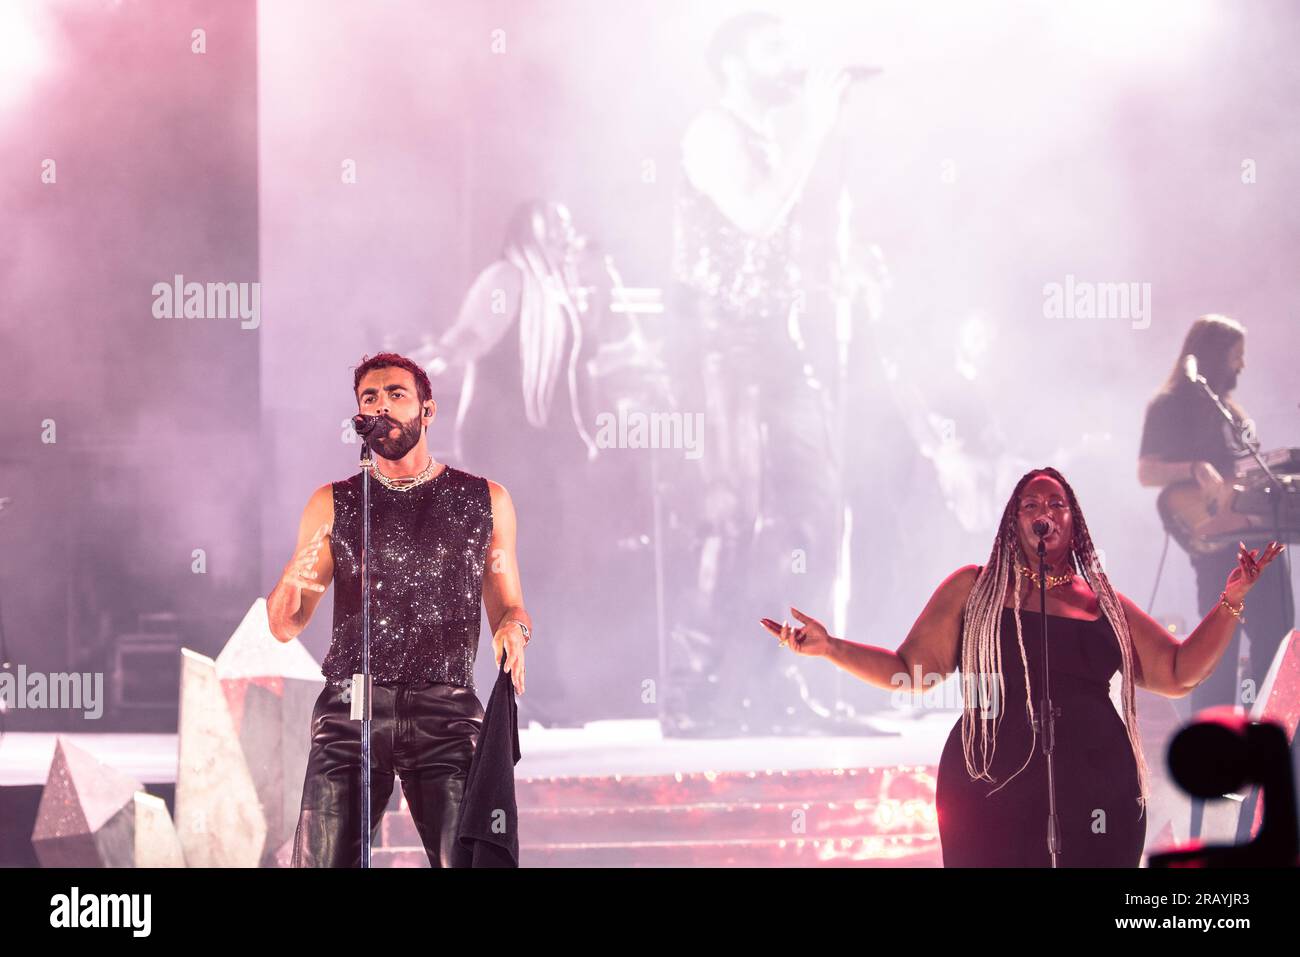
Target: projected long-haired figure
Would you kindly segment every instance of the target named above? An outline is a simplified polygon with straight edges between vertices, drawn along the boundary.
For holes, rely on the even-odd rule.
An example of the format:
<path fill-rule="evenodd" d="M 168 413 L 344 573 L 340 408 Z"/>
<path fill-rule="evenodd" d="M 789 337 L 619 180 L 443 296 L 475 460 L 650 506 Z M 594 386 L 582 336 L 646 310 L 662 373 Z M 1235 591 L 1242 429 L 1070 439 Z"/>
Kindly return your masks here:
<path fill-rule="evenodd" d="M 377 831 L 397 775 L 432 867 L 466 866 L 468 851 L 456 840 L 461 801 L 485 713 L 472 680 L 482 611 L 487 611 L 496 662 L 505 650 L 516 693 L 524 692 L 524 651 L 533 623 L 524 606 L 515 551 L 516 523 L 512 500 L 502 485 L 433 459 L 426 436 L 437 410 L 429 381 L 421 367 L 400 354 L 378 353 L 355 368 L 353 390 L 359 413 L 382 419 L 370 442 L 374 456 L 370 486 L 370 663 L 373 685 L 371 830 Z M 335 584 L 332 641 L 321 667 L 328 682 L 313 706 L 311 744 L 291 863 L 299 868 L 361 866 L 361 724 L 351 719 L 351 677 L 362 671 L 362 472 L 322 486 L 311 496 L 301 518 L 295 553 L 268 599 L 269 626 L 278 641 L 289 641 L 305 628 L 328 585 Z"/>
<path fill-rule="evenodd" d="M 545 431 L 569 448 L 552 449 L 552 453 L 594 456 L 596 450 L 582 410 L 585 378 L 579 363 L 584 352 L 588 289 L 578 271 L 586 241 L 576 230 L 569 210 L 563 203 L 538 200 L 518 205 L 507 224 L 500 258 L 482 269 L 466 294 L 454 322 L 434 344 L 411 354 L 436 375 L 453 368 L 464 373 L 454 427 L 455 448 L 461 451 L 466 436 L 496 426 L 524 426 Z"/>
<path fill-rule="evenodd" d="M 794 45 L 781 19 L 769 13 L 751 12 L 732 18 L 718 27 L 706 54 L 722 96 L 693 119 L 683 138 L 681 181 L 675 205 L 674 302 L 666 333 L 668 362 L 679 407 L 703 414 L 705 439 L 697 469 L 684 468 L 675 486 L 681 575 L 670 600 L 669 684 L 661 715 L 667 733 L 712 735 L 788 729 L 795 689 L 775 677 L 778 661 L 734 632 L 735 618 L 759 596 L 800 587 L 830 587 L 828 578 L 794 574 L 801 557 L 834 563 L 835 493 L 829 400 L 806 349 L 801 322 L 807 296 L 798 258 L 800 243 L 799 204 L 815 162 L 837 121 L 848 74 L 824 69 L 798 70 Z M 799 136 L 779 136 L 776 120 L 787 107 L 798 117 Z"/>
<path fill-rule="evenodd" d="M 590 716 L 577 682 L 608 610 L 600 607 L 598 583 L 611 581 L 616 571 L 599 557 L 613 547 L 617 518 L 600 508 L 611 498 L 597 490 L 609 470 L 597 473 L 596 411 L 616 405 L 609 392 L 611 379 L 596 374 L 614 364 L 605 348 L 626 329 L 627 321 L 611 312 L 611 290 L 622 284 L 609 255 L 596 253 L 594 245 L 577 227 L 567 205 L 555 200 L 533 200 L 519 204 L 507 220 L 499 257 L 480 269 L 465 294 L 455 318 L 435 341 L 411 353 L 431 374 L 436 388 L 457 395 L 452 454 L 478 472 L 495 475 L 509 486 L 521 511 L 530 516 L 519 542 L 519 560 L 531 584 L 532 610 L 552 638 L 546 654 L 533 661 L 540 691 L 521 703 L 521 714 L 545 724 Z M 620 349 L 620 361 L 636 350 Z"/>
<path fill-rule="evenodd" d="M 1245 597 L 1283 547 L 1274 541 L 1261 550 L 1240 547 L 1215 606 L 1182 642 L 1110 585 L 1073 489 L 1055 468 L 1029 471 L 1019 480 L 1005 507 L 987 564 L 959 568 L 940 584 L 897 651 L 833 637 L 819 621 L 792 606 L 799 627 L 764 619 L 762 624 L 795 654 L 821 657 L 871 685 L 901 691 L 929 691 L 955 671 L 960 671 L 963 713 L 947 739 L 938 770 L 936 800 L 944 866 L 1049 866 L 1047 768 L 1034 718 L 1042 687 L 1041 647 L 1036 522 L 1045 520 L 1051 692 L 1056 710 L 1055 774 L 1062 866 L 1138 866 L 1144 845 L 1147 772 L 1137 725 L 1135 691 L 1138 686 L 1168 697 L 1183 697 L 1212 674 L 1243 612 Z M 1117 671 L 1121 677 L 1122 717 L 1110 697 L 1109 686 Z"/>

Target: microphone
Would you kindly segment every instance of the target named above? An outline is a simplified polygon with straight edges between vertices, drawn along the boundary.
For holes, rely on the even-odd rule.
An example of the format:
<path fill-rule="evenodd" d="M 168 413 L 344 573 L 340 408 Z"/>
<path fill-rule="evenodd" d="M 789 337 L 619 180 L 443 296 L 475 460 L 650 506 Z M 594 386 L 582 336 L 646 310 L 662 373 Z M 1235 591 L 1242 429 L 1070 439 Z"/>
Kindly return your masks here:
<path fill-rule="evenodd" d="M 1050 519 L 1041 518 L 1036 520 L 1032 524 L 1032 530 L 1041 540 L 1051 533 L 1056 530 L 1054 523 Z"/>
<path fill-rule="evenodd" d="M 359 436 L 363 438 L 368 437 L 379 428 L 383 421 L 380 416 L 361 414 L 360 413 L 352 417 L 352 422 L 354 429 Z"/>
<path fill-rule="evenodd" d="M 1200 382 L 1200 377 L 1198 371 L 1198 362 L 1195 354 L 1188 354 L 1184 361 L 1184 373 L 1187 379 L 1193 383 Z"/>

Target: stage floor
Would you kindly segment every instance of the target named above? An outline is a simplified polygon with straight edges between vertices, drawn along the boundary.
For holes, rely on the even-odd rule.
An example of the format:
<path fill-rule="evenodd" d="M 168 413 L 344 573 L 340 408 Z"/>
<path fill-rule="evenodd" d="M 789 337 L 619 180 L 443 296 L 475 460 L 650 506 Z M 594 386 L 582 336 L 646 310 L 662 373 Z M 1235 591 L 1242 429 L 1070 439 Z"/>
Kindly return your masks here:
<path fill-rule="evenodd" d="M 516 769 L 521 828 L 528 838 L 521 846 L 521 865 L 530 866 L 935 866 L 941 864 L 934 801 L 935 773 L 948 735 L 960 716 L 960 711 L 888 711 L 866 715 L 877 734 L 689 739 L 663 737 L 657 720 L 606 720 L 574 728 L 521 728 L 522 759 Z M 0 785 L 22 812 L 0 854 L 0 866 L 36 866 L 28 840 L 58 735 L 51 733 L 7 733 L 0 741 Z M 63 736 L 104 762 L 170 799 L 177 768 L 177 735 L 104 733 Z M 399 787 L 388 805 L 375 866 L 428 866 Z M 1157 770 L 1147 834 L 1148 848 L 1186 839 L 1190 804 Z M 789 814 L 803 808 L 811 830 L 792 839 Z M 1235 826 L 1229 807 L 1215 828 L 1230 840 Z M 1163 741 L 1147 749 L 1163 752 Z"/>
<path fill-rule="evenodd" d="M 912 718 L 904 712 L 890 710 L 869 716 L 876 727 L 887 733 L 873 736 L 819 736 L 700 739 L 664 738 L 656 720 L 616 720 L 592 722 L 578 728 L 525 728 L 520 731 L 521 760 L 515 772 L 519 779 L 619 775 L 656 775 L 704 772 L 861 768 L 904 765 L 937 765 L 947 734 L 961 713 L 929 711 Z M 147 785 L 175 783 L 177 761 L 177 734 L 104 733 L 62 735 L 105 763 Z M 44 785 L 58 735 L 53 733 L 6 733 L 0 740 L 0 787 Z"/>

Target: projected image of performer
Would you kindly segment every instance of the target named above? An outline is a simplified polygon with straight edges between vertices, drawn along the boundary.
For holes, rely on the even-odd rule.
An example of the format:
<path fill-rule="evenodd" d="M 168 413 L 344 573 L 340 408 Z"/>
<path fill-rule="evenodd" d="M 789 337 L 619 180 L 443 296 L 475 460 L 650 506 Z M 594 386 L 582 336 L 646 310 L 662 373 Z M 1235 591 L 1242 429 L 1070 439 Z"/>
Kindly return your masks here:
<path fill-rule="evenodd" d="M 1173 370 L 1147 408 L 1139 455 L 1139 480 L 1142 485 L 1163 488 L 1159 507 L 1166 525 L 1188 554 L 1196 576 L 1199 614 L 1204 615 L 1217 603 L 1219 583 L 1234 565 L 1238 540 L 1254 546 L 1270 535 L 1269 516 L 1250 516 L 1234 509 L 1237 461 L 1248 453 L 1247 441 L 1255 442 L 1253 425 L 1233 395 L 1245 364 L 1245 328 L 1226 316 L 1209 315 L 1198 318 L 1188 331 Z M 1220 667 L 1191 696 L 1194 709 L 1226 704 L 1251 704 L 1242 695 L 1249 687 L 1258 690 L 1283 637 L 1294 627 L 1294 605 L 1289 575 L 1272 575 L 1253 603 L 1252 614 L 1242 622 L 1250 641 L 1249 666 L 1238 685 L 1239 637 L 1236 633 Z M 1234 420 L 1230 423 L 1190 372 L 1202 378 L 1229 410 Z"/>
<path fill-rule="evenodd" d="M 500 257 L 482 267 L 468 289 L 453 320 L 435 341 L 411 353 L 432 375 L 436 389 L 457 391 L 451 447 L 453 454 L 477 471 L 498 476 L 511 487 L 518 507 L 530 518 L 518 544 L 519 560 L 529 579 L 533 613 L 547 624 L 548 652 L 533 663 L 542 692 L 520 703 L 521 715 L 549 726 L 589 718 L 590 696 L 579 696 L 580 676 L 595 643 L 609 636 L 598 624 L 614 611 L 601 603 L 609 589 L 575 587 L 575 581 L 608 581 L 624 571 L 618 540 L 636 535 L 635 482 L 625 472 L 639 463 L 625 456 L 616 463 L 598 458 L 596 414 L 631 396 L 640 407 L 663 408 L 663 401 L 636 393 L 652 389 L 654 359 L 634 317 L 610 309 L 622 280 L 611 258 L 578 229 L 567 205 L 554 199 L 519 203 L 507 222 Z M 637 599 L 624 599 L 623 615 L 639 619 Z M 647 623 L 642 640 L 653 642 L 653 630 Z"/>
<path fill-rule="evenodd" d="M 372 736 L 372 829 L 376 833 L 397 775 L 432 867 L 467 864 L 456 836 L 461 799 L 484 715 L 472 681 L 482 609 L 488 613 L 495 662 L 504 651 L 516 693 L 524 693 L 524 653 L 532 623 L 523 601 L 515 552 L 515 512 L 508 492 L 499 484 L 433 460 L 426 438 L 436 412 L 429 381 L 421 366 L 402 356 L 382 352 L 355 367 L 353 390 L 359 413 L 383 420 L 372 446 L 369 572 L 370 578 L 370 667 L 374 684 Z M 268 599 L 270 627 L 277 640 L 287 641 L 302 633 L 330 582 L 335 583 L 332 641 L 321 668 L 328 682 L 313 707 L 311 745 L 293 851 L 293 867 L 361 866 L 361 722 L 351 720 L 350 677 L 362 671 L 361 519 L 362 479 L 360 474 L 321 487 L 311 496 L 302 516 L 295 553 Z"/>
<path fill-rule="evenodd" d="M 563 203 L 537 200 L 519 205 L 509 220 L 500 258 L 484 267 L 471 285 L 452 324 L 433 345 L 414 351 L 412 357 L 436 373 L 459 370 L 462 385 L 454 426 L 454 446 L 459 454 L 466 444 L 505 427 L 513 435 L 523 428 L 546 429 L 553 443 L 552 455 L 579 460 L 596 454 L 583 409 L 586 378 L 580 364 L 590 326 L 588 290 L 578 270 L 586 242 L 574 226 L 571 213 Z"/>
<path fill-rule="evenodd" d="M 1052 698 L 1057 710 L 1054 765 L 1062 866 L 1138 866 L 1145 841 L 1146 768 L 1136 718 L 1135 687 L 1180 698 L 1209 677 L 1222 657 L 1253 586 L 1284 546 L 1270 542 L 1262 551 L 1239 548 L 1214 607 L 1182 642 L 1110 585 L 1074 491 L 1057 470 L 1043 467 L 1022 476 L 1005 507 L 988 563 L 960 568 L 940 584 L 897 651 L 831 636 L 819 621 L 792 607 L 799 626 L 762 619 L 763 626 L 796 654 L 824 658 L 855 677 L 883 689 L 924 691 L 958 670 L 962 676 L 963 713 L 947 739 L 939 765 L 936 800 L 944 866 L 1049 866 L 1047 764 L 1032 720 L 1041 692 L 1042 656 L 1036 521 L 1046 521 L 1047 598 Z M 1109 685 L 1117 671 L 1121 676 L 1122 718 L 1110 697 Z M 1098 810 L 1105 813 L 1105 829 L 1096 828 Z M 981 682 L 994 692 L 981 698 Z"/>
<path fill-rule="evenodd" d="M 732 733 L 769 723 L 771 717 L 754 713 L 775 703 L 770 676 L 778 660 L 757 652 L 733 631 L 738 612 L 774 588 L 826 588 L 829 576 L 799 576 L 800 555 L 824 568 L 835 560 L 835 483 L 827 393 L 810 360 L 801 325 L 807 298 L 799 263 L 798 205 L 815 163 L 835 125 L 849 76 L 840 70 L 797 70 L 793 45 L 783 22 L 771 13 L 741 13 L 718 28 L 708 48 L 708 63 L 721 87 L 720 99 L 692 120 L 682 142 L 682 176 L 675 209 L 674 304 L 668 325 L 666 354 L 679 408 L 704 415 L 705 441 L 697 469 L 678 479 L 677 521 L 684 534 L 681 582 L 673 589 L 668 693 L 661 716 L 667 733 Z M 801 134 L 784 142 L 777 135 L 775 116 L 787 106 L 800 113 Z"/>

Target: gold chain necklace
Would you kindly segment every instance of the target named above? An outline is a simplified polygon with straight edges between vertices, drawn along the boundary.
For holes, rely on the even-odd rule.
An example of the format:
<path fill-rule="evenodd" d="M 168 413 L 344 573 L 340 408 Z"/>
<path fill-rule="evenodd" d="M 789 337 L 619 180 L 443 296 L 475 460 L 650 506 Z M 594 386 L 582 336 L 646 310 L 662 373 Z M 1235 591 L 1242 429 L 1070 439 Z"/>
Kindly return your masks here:
<path fill-rule="evenodd" d="M 418 475 L 395 478 L 391 478 L 384 475 L 376 466 L 373 459 L 368 459 L 362 462 L 362 468 L 369 468 L 372 476 L 383 486 L 394 491 L 408 491 L 429 481 L 432 476 L 435 463 L 431 456 L 429 463 Z"/>
<path fill-rule="evenodd" d="M 1054 588 L 1072 582 L 1074 575 L 1072 571 L 1055 575 L 1049 573 L 1047 577 L 1047 582 L 1048 588 Z M 1022 565 L 1019 568 L 1021 575 L 1030 579 L 1033 585 L 1037 586 L 1040 581 L 1038 573 Z"/>

